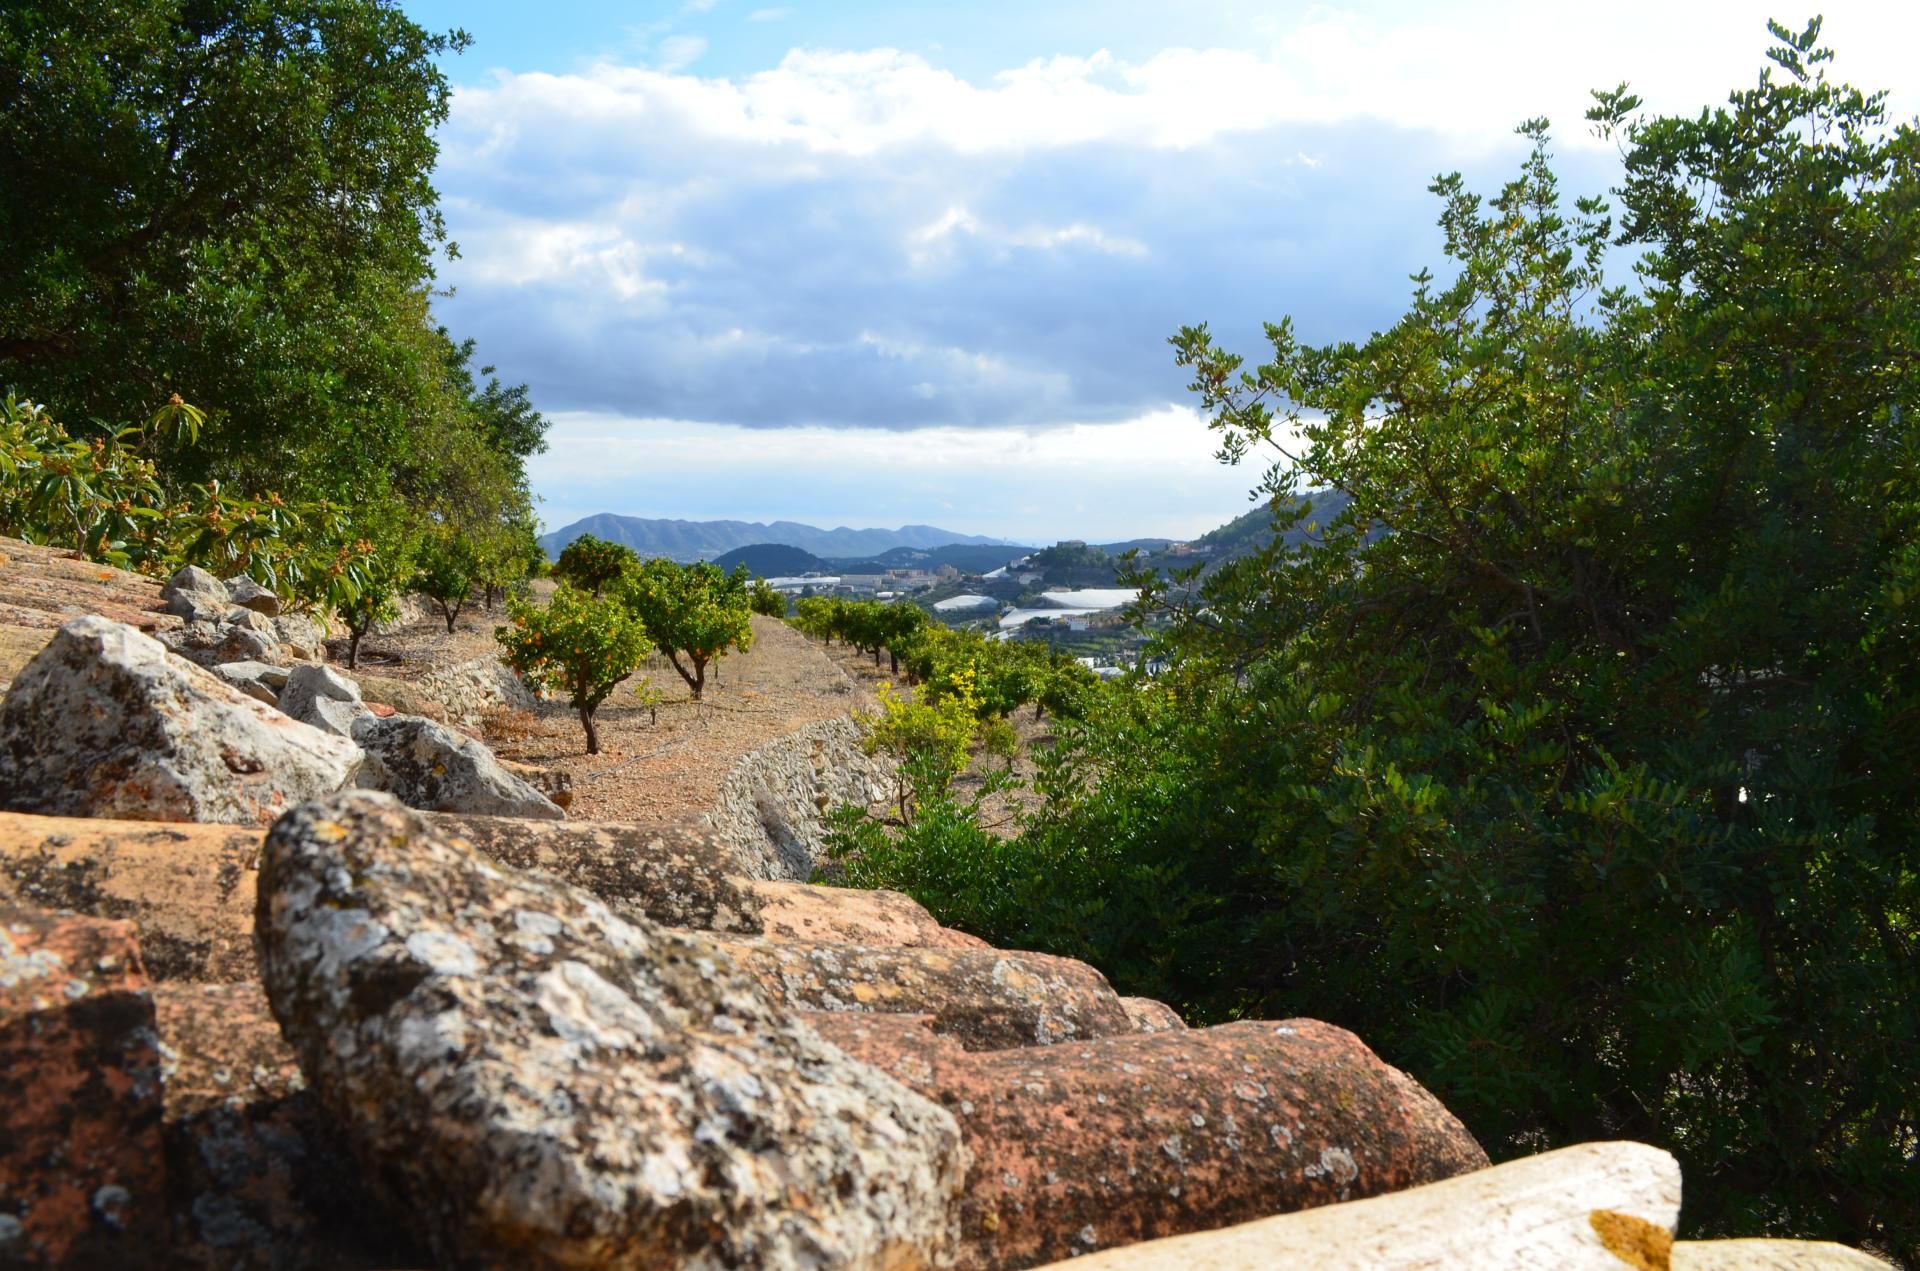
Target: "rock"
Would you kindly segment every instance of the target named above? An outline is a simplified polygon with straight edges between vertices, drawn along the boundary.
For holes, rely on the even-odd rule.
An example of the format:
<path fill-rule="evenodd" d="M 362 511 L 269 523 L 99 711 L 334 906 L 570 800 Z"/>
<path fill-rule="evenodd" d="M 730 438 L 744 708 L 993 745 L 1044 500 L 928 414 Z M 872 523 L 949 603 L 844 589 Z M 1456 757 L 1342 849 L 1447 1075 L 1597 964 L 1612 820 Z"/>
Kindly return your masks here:
<path fill-rule="evenodd" d="M 617 823 L 581 823 L 505 818 L 438 815 L 431 818 L 438 829 L 465 842 L 499 864 L 545 872 L 661 924 L 707 931 L 750 934 L 760 933 L 759 902 L 738 875 L 738 857 L 715 833 L 697 826 L 651 826 Z"/>
<path fill-rule="evenodd" d="M 620 919 L 600 901 L 562 882 L 501 869 L 383 795 L 356 791 L 293 810 L 273 827 L 263 853 L 256 929 L 267 996 L 326 1113 L 340 1125 L 365 1170 L 412 1216 L 440 1264 L 562 1268 L 781 1266 L 888 1268 L 936 1264 L 950 1253 L 950 1211 L 966 1163 L 951 1116 L 872 1069 L 848 1059 L 791 1017 L 709 940 Z"/>
<path fill-rule="evenodd" d="M 226 625 L 242 628 L 262 635 L 277 642 L 276 629 L 273 620 L 253 609 L 235 606 L 227 609 L 225 619 Z"/>
<path fill-rule="evenodd" d="M 1103 1252 L 1055 1265 L 1082 1271 L 1262 1271 L 1272 1267 L 1326 1265 L 1333 1252 L 1341 1265 L 1386 1269 L 1499 1267 L 1607 1271 L 1666 1266 L 1680 1205 L 1681 1177 L 1677 1163 L 1666 1152 L 1636 1142 L 1581 1144 L 1391 1194 Z M 1600 1227 L 1645 1241 L 1637 1248 L 1620 1245 L 1625 1256 L 1616 1255 L 1599 1232 Z"/>
<path fill-rule="evenodd" d="M 1830 1242 L 1783 1239 L 1725 1239 L 1674 1242 L 1671 1260 L 1672 1271 L 1894 1271 L 1893 1264 L 1856 1249 Z"/>
<path fill-rule="evenodd" d="M 1211 1028 L 1123 1036 L 1037 1048 L 972 1052 L 933 1032 L 926 1017 L 813 1013 L 807 1018 L 828 1040 L 939 1102 L 955 1115 L 973 1159 L 959 1213 L 962 1268 L 1018 1268 L 1120 1245 L 1401 1190 L 1485 1167 L 1487 1158 L 1465 1128 L 1415 1081 L 1384 1063 L 1351 1033 L 1317 1021 L 1239 1022 Z"/>
<path fill-rule="evenodd" d="M 268 670 L 267 664 L 251 661 L 216 664 L 208 669 L 219 679 L 249 696 L 270 706 L 277 706 L 279 693 L 267 681 L 262 672 Z"/>
<path fill-rule="evenodd" d="M 85 559 L 75 552 L 0 537 L 0 624 L 17 629 L 40 630 L 42 644 L 61 624 L 77 616 L 101 615 L 151 633 L 181 625 L 181 619 L 167 612 L 160 584 L 141 575 Z"/>
<path fill-rule="evenodd" d="M 251 934 L 254 902 L 254 866 L 261 838 L 259 830 L 234 827 L 0 813 L 0 903 L 68 910 L 93 917 L 129 919 L 139 923 L 143 965 L 153 981 L 250 979 L 255 973 Z"/>
<path fill-rule="evenodd" d="M 743 859 L 742 873 L 754 878 L 806 881 L 812 877 L 824 843 L 827 809 L 842 803 L 866 804 L 885 798 L 891 781 L 888 763 L 865 754 L 858 726 L 848 718 L 837 718 L 810 724 L 746 753 L 735 764 L 722 785 L 710 822 L 737 848 Z"/>
<path fill-rule="evenodd" d="M 92 919 L 0 906 L 0 1104 L 6 1118 L 0 1137 L 0 1263 L 9 1266 L 146 1268 L 162 1266 L 166 1253 L 165 1181 L 161 1155 L 162 1063 L 152 1004 L 131 923 Z"/>
<path fill-rule="evenodd" d="M 280 597 L 243 574 L 226 580 L 226 589 L 232 603 L 257 612 L 270 620 L 280 615 L 282 608 Z"/>
<path fill-rule="evenodd" d="M 886 890 L 860 890 L 783 881 L 741 880 L 757 902 L 759 933 L 769 940 L 878 946 L 982 949 L 991 947 L 975 936 L 941 926 L 926 909 L 902 893 Z"/>
<path fill-rule="evenodd" d="M 236 984 L 160 984 L 154 990 L 158 1031 L 178 1060 L 166 1083 L 164 1136 L 169 1205 L 174 1220 L 176 1265 L 210 1271 L 240 1271 L 244 1268 L 299 1268 L 315 1271 L 427 1266 L 429 1256 L 410 1236 L 407 1223 L 387 1213 L 312 1095 L 257 982 Z"/>
<path fill-rule="evenodd" d="M 1128 996 L 1120 999 L 1122 1005 L 1133 1022 L 1136 1032 L 1149 1033 L 1184 1030 L 1187 1026 L 1173 1008 L 1164 1003 L 1148 998 Z"/>
<path fill-rule="evenodd" d="M 279 709 L 293 719 L 338 736 L 351 739 L 357 722 L 372 715 L 362 702 L 360 688 L 356 682 L 321 664 L 302 664 L 292 668 L 279 696 Z"/>
<path fill-rule="evenodd" d="M 387 791 L 411 807 L 424 810 L 534 819 L 561 819 L 564 811 L 525 781 L 505 770 L 485 745 L 422 717 L 396 714 L 382 719 L 369 710 L 352 724 L 351 736 L 369 758 L 358 779 L 363 788 Z"/>
<path fill-rule="evenodd" d="M 199 613 L 223 613 L 232 600 L 227 585 L 199 566 L 188 565 L 178 570 L 160 592 L 169 612 L 194 621 Z"/>
<path fill-rule="evenodd" d="M 14 681 L 0 712 L 0 806 L 28 813 L 262 825 L 294 803 L 338 790 L 354 778 L 364 757 L 356 745 L 299 723 L 230 687 L 204 670 L 172 660 L 157 640 L 103 618 L 83 617 L 67 623 Z"/>
<path fill-rule="evenodd" d="M 320 660 L 326 656 L 323 631 L 315 620 L 304 614 L 283 613 L 272 618 L 275 637 L 291 658 L 299 660 Z"/>
<path fill-rule="evenodd" d="M 870 947 L 842 944 L 798 944 L 764 941 L 730 941 L 729 945 L 740 965 L 790 1005 L 800 1009 L 926 1015 L 936 1033 L 951 1036 L 968 1050 L 996 1050 L 1133 1034 L 1136 1026 L 1103 976 L 1086 964 L 1066 958 L 986 949 Z"/>
<path fill-rule="evenodd" d="M 204 667 L 239 661 L 258 661 L 274 664 L 284 664 L 290 656 L 272 635 L 246 626 L 227 623 L 223 611 L 219 621 L 193 620 L 181 627 L 159 633 L 158 638 L 168 650 L 186 660 Z"/>

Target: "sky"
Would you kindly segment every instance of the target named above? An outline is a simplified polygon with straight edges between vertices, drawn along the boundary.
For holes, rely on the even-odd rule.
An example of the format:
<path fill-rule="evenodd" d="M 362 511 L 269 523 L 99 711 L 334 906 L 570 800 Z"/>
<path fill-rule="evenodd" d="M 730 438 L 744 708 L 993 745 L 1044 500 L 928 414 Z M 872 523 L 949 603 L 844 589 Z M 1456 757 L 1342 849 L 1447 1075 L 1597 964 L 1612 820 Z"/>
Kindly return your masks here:
<path fill-rule="evenodd" d="M 457 257 L 440 265 L 438 316 L 510 382 L 525 382 L 553 427 L 529 471 L 549 529 L 598 512 L 695 519 L 796 520 L 828 527 L 923 523 L 1026 542 L 1194 536 L 1247 510 L 1257 471 L 1223 466 L 1166 340 L 1183 325 L 1205 322 L 1224 346 L 1261 361 L 1263 323 L 1291 315 L 1303 341 L 1361 340 L 1403 313 L 1414 271 L 1443 265 L 1431 180 L 1453 170 L 1488 193 L 1514 174 L 1523 152 L 1513 127 L 1542 114 L 1554 122 L 1556 165 L 1566 194 L 1603 193 L 1618 179 L 1618 152 L 1586 133 L 1587 90 L 1626 81 L 1656 110 L 1694 112 L 1755 80 L 1778 0 L 1577 5 L 1499 0 L 1330 6 L 1210 0 L 952 4 L 566 0 L 402 0 L 422 26 L 466 29 L 474 45 L 443 65 L 455 89 L 436 178 Z M 1920 46 L 1920 5 L 1826 0 L 1824 32 L 1841 79 L 1894 92 L 1896 117 L 1920 111 L 1905 54 Z"/>

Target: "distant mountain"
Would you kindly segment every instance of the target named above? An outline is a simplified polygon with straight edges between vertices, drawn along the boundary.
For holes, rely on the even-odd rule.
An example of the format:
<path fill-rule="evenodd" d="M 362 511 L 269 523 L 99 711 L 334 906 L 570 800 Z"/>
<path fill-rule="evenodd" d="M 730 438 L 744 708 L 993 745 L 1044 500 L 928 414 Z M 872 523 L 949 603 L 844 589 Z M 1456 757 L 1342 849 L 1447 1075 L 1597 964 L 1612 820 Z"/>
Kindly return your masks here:
<path fill-rule="evenodd" d="M 681 561 L 712 559 L 736 548 L 765 544 L 780 544 L 800 548 L 820 557 L 867 558 L 900 547 L 931 549 L 953 544 L 1000 545 L 1005 541 L 920 525 L 907 525 L 895 530 L 837 528 L 828 530 L 784 520 L 767 524 L 736 521 L 695 521 L 641 518 L 605 513 L 583 519 L 539 539 L 550 557 L 556 557 L 566 544 L 584 533 L 628 546 L 642 557 L 666 556 Z"/>
<path fill-rule="evenodd" d="M 714 559 L 714 563 L 729 572 L 742 563 L 753 576 L 765 578 L 797 576 L 813 572 L 831 572 L 830 565 L 803 549 L 782 544 L 762 543 L 733 549 Z"/>

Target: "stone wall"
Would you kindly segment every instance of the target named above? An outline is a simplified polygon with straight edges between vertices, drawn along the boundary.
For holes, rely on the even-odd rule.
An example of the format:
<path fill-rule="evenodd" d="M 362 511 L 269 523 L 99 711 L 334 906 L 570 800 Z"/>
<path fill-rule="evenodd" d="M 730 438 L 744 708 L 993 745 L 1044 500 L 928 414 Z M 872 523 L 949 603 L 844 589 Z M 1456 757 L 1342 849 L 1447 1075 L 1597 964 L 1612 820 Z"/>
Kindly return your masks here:
<path fill-rule="evenodd" d="M 874 803 L 889 797 L 893 776 L 890 762 L 864 754 L 858 724 L 848 717 L 811 724 L 743 755 L 725 780 L 708 822 L 751 863 L 754 878 L 808 880 L 820 859 L 826 828 L 825 812 L 839 803 Z"/>
<path fill-rule="evenodd" d="M 503 707 L 538 710 L 541 703 L 519 678 L 495 657 L 487 656 L 455 664 L 414 679 L 402 680 L 375 674 L 357 675 L 366 699 L 388 704 L 406 713 L 416 714 L 465 729 L 478 728 L 486 711 Z"/>

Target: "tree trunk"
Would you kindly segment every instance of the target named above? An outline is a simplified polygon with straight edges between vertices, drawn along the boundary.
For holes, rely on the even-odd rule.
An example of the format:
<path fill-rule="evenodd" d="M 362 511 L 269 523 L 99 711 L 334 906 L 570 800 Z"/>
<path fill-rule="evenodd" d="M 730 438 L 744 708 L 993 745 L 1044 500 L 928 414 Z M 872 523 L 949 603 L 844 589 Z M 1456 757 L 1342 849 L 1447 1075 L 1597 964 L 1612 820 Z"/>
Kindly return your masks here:
<path fill-rule="evenodd" d="M 578 712 L 586 737 L 586 751 L 590 756 L 600 753 L 597 731 L 594 722 L 591 708 L 581 707 Z"/>
<path fill-rule="evenodd" d="M 888 650 L 889 668 L 891 674 L 898 674 L 899 670 L 897 655 L 893 649 L 889 646 Z"/>
<path fill-rule="evenodd" d="M 349 670 L 357 669 L 357 657 L 364 631 L 357 629 L 350 629 L 349 655 L 347 664 Z"/>

